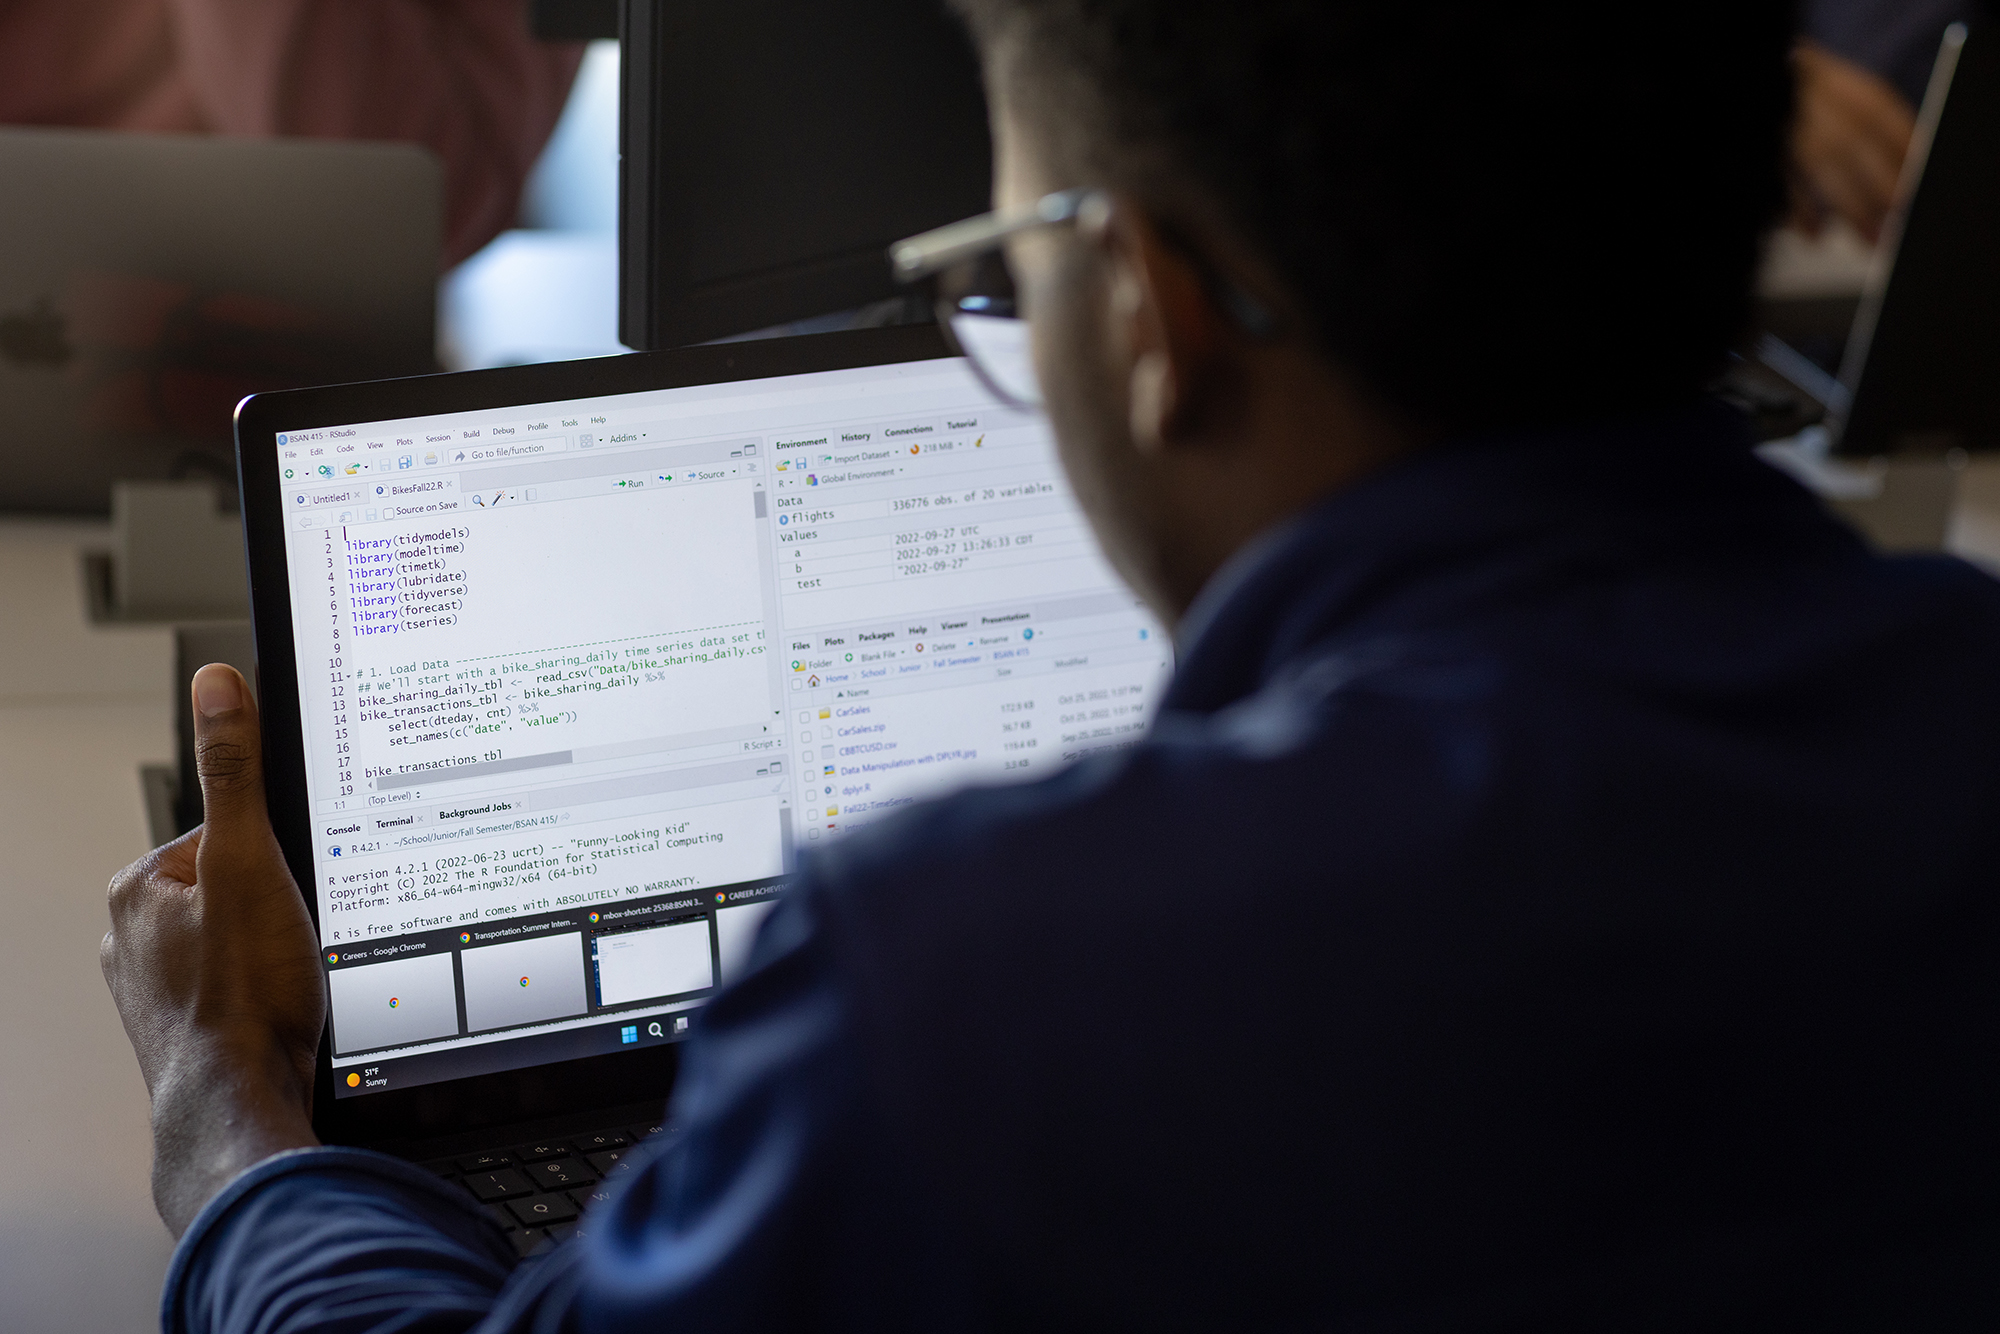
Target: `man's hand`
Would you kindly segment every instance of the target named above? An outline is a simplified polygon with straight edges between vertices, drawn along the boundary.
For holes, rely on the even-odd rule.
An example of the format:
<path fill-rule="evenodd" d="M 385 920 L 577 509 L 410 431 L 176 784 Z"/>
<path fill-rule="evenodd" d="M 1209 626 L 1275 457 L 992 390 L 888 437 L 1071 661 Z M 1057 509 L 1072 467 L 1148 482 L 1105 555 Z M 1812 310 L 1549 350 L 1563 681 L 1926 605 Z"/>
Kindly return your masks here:
<path fill-rule="evenodd" d="M 313 926 L 273 834 L 266 809 L 257 710 L 240 675 L 227 666 L 209 665 L 193 681 L 198 765 L 206 813 L 204 826 L 141 859 L 114 878 L 109 891 L 112 926 L 100 949 L 102 967 L 151 1094 L 155 1151 L 153 1191 L 160 1214 L 176 1237 L 234 1174 L 277 1151 L 316 1143 L 310 1124 L 315 1059 L 326 1008 Z"/>
<path fill-rule="evenodd" d="M 1870 243 L 1878 241 L 1895 199 L 1895 191 L 1914 130 L 1914 114 L 1900 92 L 1875 74 L 1811 42 L 1800 42 L 1794 53 L 1799 103 L 1793 134 L 1794 184 L 1793 226 L 1815 236 L 1830 215 L 1842 218 Z"/>

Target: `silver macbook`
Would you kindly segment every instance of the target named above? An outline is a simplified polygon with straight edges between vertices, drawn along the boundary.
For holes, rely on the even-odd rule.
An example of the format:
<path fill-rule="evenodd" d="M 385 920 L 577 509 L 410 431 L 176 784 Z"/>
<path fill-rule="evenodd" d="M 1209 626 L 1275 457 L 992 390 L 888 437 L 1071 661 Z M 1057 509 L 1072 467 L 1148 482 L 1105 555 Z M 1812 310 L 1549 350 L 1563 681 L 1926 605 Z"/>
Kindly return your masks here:
<path fill-rule="evenodd" d="M 112 481 L 211 475 L 234 481 L 231 410 L 248 392 L 423 372 L 433 368 L 435 294 L 442 228 L 442 174 L 434 157 L 414 147 L 9 128 L 0 137 L 0 511 L 104 512 Z"/>

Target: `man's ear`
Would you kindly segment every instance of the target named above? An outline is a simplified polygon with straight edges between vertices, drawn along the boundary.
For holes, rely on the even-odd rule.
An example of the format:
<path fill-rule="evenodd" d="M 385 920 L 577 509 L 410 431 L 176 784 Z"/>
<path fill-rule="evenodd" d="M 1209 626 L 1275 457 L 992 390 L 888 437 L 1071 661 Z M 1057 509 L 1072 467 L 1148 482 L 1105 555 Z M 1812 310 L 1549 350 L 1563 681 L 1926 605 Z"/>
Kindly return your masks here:
<path fill-rule="evenodd" d="M 1103 210 L 1083 219 L 1085 235 L 1104 248 L 1109 266 L 1112 328 L 1123 338 L 1129 359 L 1129 431 L 1136 446 L 1144 453 L 1158 454 L 1194 434 L 1220 390 L 1221 355 L 1226 335 L 1197 269 L 1182 250 L 1168 242 L 1148 216 L 1126 199 L 1111 199 Z"/>

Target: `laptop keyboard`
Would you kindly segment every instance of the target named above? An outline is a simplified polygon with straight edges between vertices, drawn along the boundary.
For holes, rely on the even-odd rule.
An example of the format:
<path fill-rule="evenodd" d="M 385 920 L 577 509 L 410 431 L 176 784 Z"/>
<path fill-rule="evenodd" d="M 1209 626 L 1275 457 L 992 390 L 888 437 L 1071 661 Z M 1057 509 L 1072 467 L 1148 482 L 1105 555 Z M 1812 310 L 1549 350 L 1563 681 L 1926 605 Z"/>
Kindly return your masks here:
<path fill-rule="evenodd" d="M 419 1164 L 443 1178 L 457 1181 L 503 1225 L 519 1255 L 536 1254 L 589 1227 L 589 1212 L 609 1197 L 609 1192 L 623 1174 L 636 1170 L 628 1155 L 642 1140 L 661 1131 L 662 1126 L 655 1124 L 611 1129 Z"/>

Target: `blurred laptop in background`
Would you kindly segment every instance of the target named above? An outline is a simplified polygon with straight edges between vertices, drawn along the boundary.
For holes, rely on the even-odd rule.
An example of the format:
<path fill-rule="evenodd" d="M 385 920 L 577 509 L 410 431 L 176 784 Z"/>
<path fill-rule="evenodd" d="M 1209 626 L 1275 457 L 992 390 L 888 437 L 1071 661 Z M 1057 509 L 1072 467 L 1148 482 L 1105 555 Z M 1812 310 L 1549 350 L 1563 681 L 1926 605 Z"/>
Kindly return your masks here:
<path fill-rule="evenodd" d="M 0 129 L 0 400 L 0 512 L 101 513 L 110 510 L 113 481 L 213 477 L 234 488 L 230 414 L 242 396 L 263 390 L 422 373 L 435 369 L 435 306 L 443 221 L 443 181 L 436 159 L 415 147 L 66 130 Z"/>

